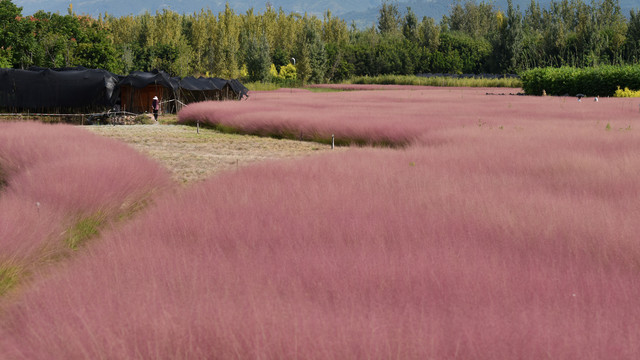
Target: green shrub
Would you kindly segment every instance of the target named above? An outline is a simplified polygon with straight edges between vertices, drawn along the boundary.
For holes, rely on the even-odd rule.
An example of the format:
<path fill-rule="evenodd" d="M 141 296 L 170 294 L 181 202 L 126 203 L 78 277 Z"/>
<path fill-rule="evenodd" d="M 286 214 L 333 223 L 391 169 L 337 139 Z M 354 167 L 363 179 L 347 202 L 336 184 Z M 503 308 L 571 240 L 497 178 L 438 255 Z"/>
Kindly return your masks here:
<path fill-rule="evenodd" d="M 297 80 L 297 70 L 295 66 L 291 64 L 287 64 L 286 66 L 282 66 L 278 75 L 281 79 L 286 80 Z"/>
<path fill-rule="evenodd" d="M 543 95 L 543 90 L 550 95 L 572 95 L 583 94 L 587 96 L 613 96 L 619 87 L 640 88 L 640 65 L 631 65 L 627 66 L 606 66 L 587 68 L 564 67 L 556 68 L 537 68 L 525 71 L 521 75 L 523 91 L 529 95 Z"/>

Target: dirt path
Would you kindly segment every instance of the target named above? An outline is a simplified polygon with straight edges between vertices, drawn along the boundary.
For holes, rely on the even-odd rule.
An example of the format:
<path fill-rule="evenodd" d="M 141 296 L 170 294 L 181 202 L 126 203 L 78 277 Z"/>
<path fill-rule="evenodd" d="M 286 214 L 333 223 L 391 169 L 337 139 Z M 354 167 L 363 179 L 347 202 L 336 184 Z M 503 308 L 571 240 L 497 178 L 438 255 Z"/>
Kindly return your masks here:
<path fill-rule="evenodd" d="M 330 146 L 316 143 L 274 139 L 251 136 L 223 134 L 213 130 L 201 129 L 198 135 L 194 127 L 178 125 L 146 125 L 108 126 L 84 126 L 87 130 L 100 135 L 117 139 L 129 144 L 141 152 L 158 160 L 171 171 L 175 180 L 183 183 L 187 183 L 204 179 L 217 172 L 227 170 L 265 160 L 308 156 L 323 151 L 330 150 Z"/>

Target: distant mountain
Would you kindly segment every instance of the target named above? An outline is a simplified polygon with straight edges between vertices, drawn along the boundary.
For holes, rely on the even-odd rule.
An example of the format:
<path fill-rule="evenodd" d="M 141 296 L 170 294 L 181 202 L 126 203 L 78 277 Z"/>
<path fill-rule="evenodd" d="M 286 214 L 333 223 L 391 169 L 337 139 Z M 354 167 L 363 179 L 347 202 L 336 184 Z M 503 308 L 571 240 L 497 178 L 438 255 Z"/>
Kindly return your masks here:
<path fill-rule="evenodd" d="M 328 10 L 335 16 L 345 19 L 350 25 L 353 20 L 359 27 L 366 27 L 377 23 L 378 10 L 383 0 L 242 0 L 154 0 L 89 0 L 81 1 L 57 0 L 14 0 L 14 4 L 23 8 L 23 15 L 30 15 L 40 10 L 65 14 L 71 1 L 75 13 L 96 16 L 107 13 L 115 16 L 132 15 L 142 14 L 146 11 L 153 13 L 158 10 L 167 9 L 180 13 L 190 13 L 197 12 L 201 9 L 209 9 L 216 13 L 224 10 L 226 1 L 236 13 L 243 13 L 252 8 L 257 12 L 263 12 L 268 4 L 277 9 L 281 7 L 287 13 L 293 12 L 306 13 L 320 17 Z M 452 1 L 446 0 L 406 0 L 398 2 L 399 8 L 403 14 L 409 5 L 420 19 L 425 15 L 438 21 L 450 11 Z M 620 4 L 624 15 L 628 16 L 630 10 L 640 8 L 639 0 L 621 0 Z M 513 0 L 514 5 L 519 6 L 522 12 L 529 6 L 531 0 Z M 494 0 L 495 6 L 506 11 L 507 5 L 507 0 Z M 551 0 L 539 1 L 541 7 L 546 8 Z M 590 0 L 583 0 L 589 4 Z"/>
<path fill-rule="evenodd" d="M 58 0 L 23 0 L 13 2 L 18 6 L 23 7 L 23 14 L 31 14 L 39 10 L 54 12 L 66 13 L 70 2 L 73 3 L 73 10 L 79 14 L 89 14 L 95 16 L 104 12 L 117 16 L 132 14 L 136 15 L 148 11 L 153 13 L 157 10 L 168 9 L 180 13 L 190 13 L 197 12 L 201 9 L 210 9 L 215 13 L 223 11 L 227 2 L 234 11 L 242 13 L 251 8 L 262 13 L 268 4 L 277 9 L 281 6 L 285 12 L 309 13 L 320 16 L 328 9 L 335 15 L 342 14 L 353 11 L 361 11 L 379 6 L 382 0 L 324 0 L 308 1 L 302 0 L 298 1 L 290 0 L 203 0 L 139 0 L 135 1 L 127 0 L 94 0 L 80 1 Z"/>

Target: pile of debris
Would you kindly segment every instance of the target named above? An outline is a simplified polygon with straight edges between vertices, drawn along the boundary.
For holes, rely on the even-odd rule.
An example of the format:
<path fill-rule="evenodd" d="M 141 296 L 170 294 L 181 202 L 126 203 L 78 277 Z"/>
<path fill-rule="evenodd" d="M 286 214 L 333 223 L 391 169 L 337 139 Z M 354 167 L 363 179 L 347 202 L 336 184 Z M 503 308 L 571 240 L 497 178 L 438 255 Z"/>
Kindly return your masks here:
<path fill-rule="evenodd" d="M 129 113 L 106 113 L 102 114 L 97 114 L 92 116 L 85 120 L 85 125 L 126 125 L 147 124 L 151 124 L 155 123 L 155 121 L 152 114 L 147 113 L 138 115 Z"/>

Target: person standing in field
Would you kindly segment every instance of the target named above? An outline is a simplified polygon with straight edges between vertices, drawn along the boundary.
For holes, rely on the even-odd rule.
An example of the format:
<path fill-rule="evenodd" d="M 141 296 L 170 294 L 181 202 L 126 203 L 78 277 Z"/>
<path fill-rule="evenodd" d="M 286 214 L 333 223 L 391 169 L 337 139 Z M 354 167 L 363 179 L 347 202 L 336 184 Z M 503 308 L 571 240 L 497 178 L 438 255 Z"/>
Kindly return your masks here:
<path fill-rule="evenodd" d="M 152 105 L 153 115 L 156 122 L 158 120 L 159 104 L 159 100 L 157 96 L 155 96 L 153 98 Z"/>

